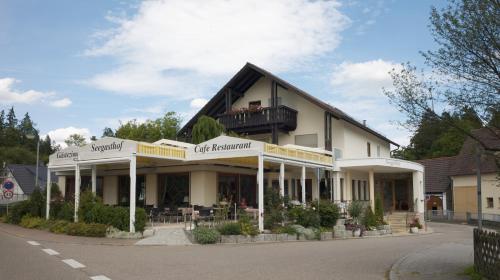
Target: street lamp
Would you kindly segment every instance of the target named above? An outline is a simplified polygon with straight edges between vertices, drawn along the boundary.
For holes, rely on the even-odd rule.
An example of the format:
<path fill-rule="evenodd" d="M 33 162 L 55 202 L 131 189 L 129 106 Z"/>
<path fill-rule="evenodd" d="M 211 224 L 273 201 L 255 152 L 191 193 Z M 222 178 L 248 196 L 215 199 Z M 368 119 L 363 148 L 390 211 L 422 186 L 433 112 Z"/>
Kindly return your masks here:
<path fill-rule="evenodd" d="M 37 149 L 36 166 L 35 184 L 35 187 L 39 187 L 38 183 L 38 179 L 39 161 L 39 152 L 40 140 L 39 136 L 38 139 L 35 134 L 27 134 L 26 137 L 31 140 L 36 139 L 37 141 Z"/>

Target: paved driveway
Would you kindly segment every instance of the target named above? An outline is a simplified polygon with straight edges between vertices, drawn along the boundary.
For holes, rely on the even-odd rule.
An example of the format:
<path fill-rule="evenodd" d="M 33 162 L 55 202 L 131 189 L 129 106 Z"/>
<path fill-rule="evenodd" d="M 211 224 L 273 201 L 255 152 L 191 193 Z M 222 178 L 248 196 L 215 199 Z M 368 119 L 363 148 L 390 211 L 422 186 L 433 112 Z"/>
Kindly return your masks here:
<path fill-rule="evenodd" d="M 383 237 L 326 241 L 261 244 L 195 246 L 134 246 L 127 242 L 114 241 L 104 245 L 102 239 L 85 239 L 71 238 L 35 231 L 28 231 L 14 227 L 0 224 L 0 275 L 8 275 L 8 279 L 75 279 L 83 274 L 88 276 L 103 275 L 111 279 L 201 279 L 205 280 L 242 279 L 387 279 L 390 268 L 399 259 L 409 254 L 450 243 L 472 246 L 472 227 L 466 226 L 433 223 L 434 234 L 393 237 Z M 73 270 L 61 260 L 62 259 L 73 259 L 87 267 Z M 41 252 L 42 247 L 55 250 L 60 255 L 52 256 Z M 60 277 L 54 277 L 45 271 L 57 267 L 58 272 Z M 29 240 L 40 240 L 41 248 L 25 243 Z M 22 230 L 23 234 L 15 237 L 17 230 Z M 25 277 L 36 274 L 38 278 Z M 47 265 L 35 265 L 36 261 Z"/>

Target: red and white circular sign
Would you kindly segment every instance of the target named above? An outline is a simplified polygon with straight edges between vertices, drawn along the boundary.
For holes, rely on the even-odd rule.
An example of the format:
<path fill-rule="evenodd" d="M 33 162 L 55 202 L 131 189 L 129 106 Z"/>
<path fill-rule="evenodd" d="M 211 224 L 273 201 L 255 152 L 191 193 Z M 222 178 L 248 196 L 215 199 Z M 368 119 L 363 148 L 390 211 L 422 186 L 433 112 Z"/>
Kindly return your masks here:
<path fill-rule="evenodd" d="M 13 192 L 10 190 L 4 190 L 3 193 L 4 198 L 7 199 L 12 199 L 13 195 Z"/>

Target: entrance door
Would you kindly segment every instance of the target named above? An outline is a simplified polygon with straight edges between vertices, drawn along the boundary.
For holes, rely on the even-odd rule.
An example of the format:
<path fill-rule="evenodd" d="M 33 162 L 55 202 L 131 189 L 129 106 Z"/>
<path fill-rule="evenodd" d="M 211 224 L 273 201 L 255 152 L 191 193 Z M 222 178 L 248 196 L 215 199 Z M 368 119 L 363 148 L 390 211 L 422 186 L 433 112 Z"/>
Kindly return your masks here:
<path fill-rule="evenodd" d="M 384 211 L 389 212 L 394 210 L 394 204 L 393 206 L 394 201 L 393 190 L 393 182 L 391 181 L 384 180 L 382 181 L 383 189 L 383 201 Z"/>
<path fill-rule="evenodd" d="M 406 180 L 395 180 L 395 210 L 402 211 L 408 211 L 409 209 L 409 198 L 408 181 Z"/>

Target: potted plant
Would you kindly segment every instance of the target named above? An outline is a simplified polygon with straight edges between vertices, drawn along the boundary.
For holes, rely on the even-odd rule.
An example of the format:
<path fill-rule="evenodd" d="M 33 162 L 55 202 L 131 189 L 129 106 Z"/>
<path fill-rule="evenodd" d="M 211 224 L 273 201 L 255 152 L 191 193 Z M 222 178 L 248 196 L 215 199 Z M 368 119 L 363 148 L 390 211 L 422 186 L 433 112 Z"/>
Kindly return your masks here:
<path fill-rule="evenodd" d="M 352 231 L 354 237 L 358 237 L 361 236 L 361 228 L 359 225 L 359 219 L 363 210 L 363 205 L 358 201 L 352 201 L 350 205 L 348 207 L 348 212 L 351 217 L 353 221 Z"/>
<path fill-rule="evenodd" d="M 422 228 L 422 226 L 419 221 L 419 219 L 418 217 L 414 219 L 409 225 L 410 229 L 410 233 L 418 233 L 420 228 L 421 230 Z"/>

